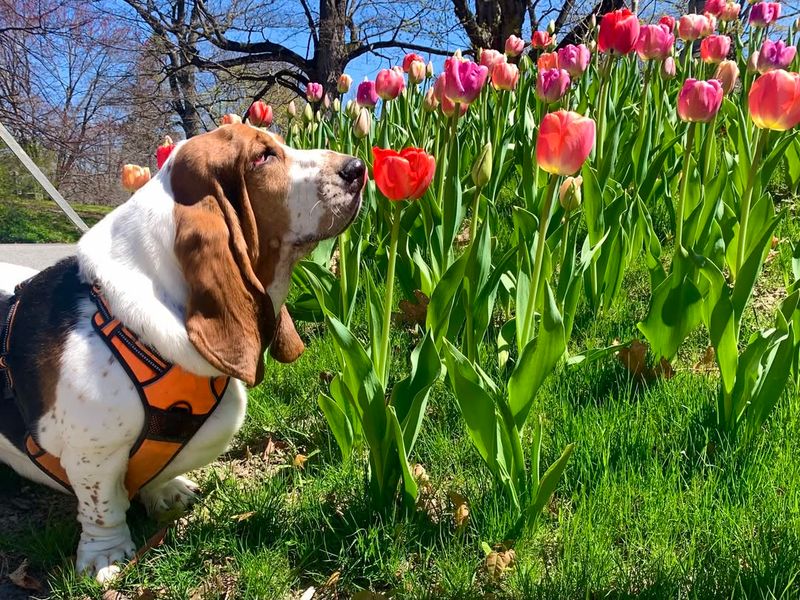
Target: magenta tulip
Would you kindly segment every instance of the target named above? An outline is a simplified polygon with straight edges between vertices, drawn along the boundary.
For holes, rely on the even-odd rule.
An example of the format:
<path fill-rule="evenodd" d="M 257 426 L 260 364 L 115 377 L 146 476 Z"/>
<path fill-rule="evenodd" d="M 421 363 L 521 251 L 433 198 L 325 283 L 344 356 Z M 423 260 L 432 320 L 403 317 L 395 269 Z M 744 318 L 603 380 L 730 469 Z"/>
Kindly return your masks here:
<path fill-rule="evenodd" d="M 777 2 L 760 2 L 755 4 L 751 8 L 749 18 L 749 23 L 755 27 L 766 27 L 775 22 L 780 18 L 781 10 L 781 5 Z"/>
<path fill-rule="evenodd" d="M 584 44 L 576 45 L 569 44 L 557 50 L 557 59 L 558 67 L 567 71 L 572 78 L 577 78 L 581 77 L 588 67 L 591 59 L 591 54 L 588 48 Z"/>
<path fill-rule="evenodd" d="M 375 86 L 375 82 L 366 79 L 358 85 L 357 90 L 356 99 L 358 104 L 363 107 L 374 107 L 377 103 L 379 98 L 378 97 Z"/>
<path fill-rule="evenodd" d="M 486 82 L 489 71 L 486 66 L 477 64 L 471 61 L 460 59 L 456 57 L 450 57 L 445 60 L 445 95 L 455 103 L 469 104 L 477 98 Z"/>
<path fill-rule="evenodd" d="M 563 69 L 554 68 L 541 71 L 538 74 L 536 82 L 536 95 L 543 101 L 547 103 L 555 102 L 561 99 L 569 88 L 570 82 L 569 73 Z"/>
<path fill-rule="evenodd" d="M 788 46 L 781 40 L 775 42 L 765 39 L 757 56 L 756 67 L 759 73 L 763 74 L 778 69 L 787 69 L 796 56 L 797 50 L 796 46 Z"/>
<path fill-rule="evenodd" d="M 324 90 L 322 84 L 315 82 L 309 82 L 306 87 L 306 96 L 308 101 L 313 103 L 318 102 L 323 98 Z"/>
<path fill-rule="evenodd" d="M 678 96 L 678 115 L 682 120 L 690 122 L 709 122 L 714 118 L 719 110 L 724 93 L 721 82 L 715 79 L 704 81 L 696 80 L 691 78 L 686 80 Z"/>

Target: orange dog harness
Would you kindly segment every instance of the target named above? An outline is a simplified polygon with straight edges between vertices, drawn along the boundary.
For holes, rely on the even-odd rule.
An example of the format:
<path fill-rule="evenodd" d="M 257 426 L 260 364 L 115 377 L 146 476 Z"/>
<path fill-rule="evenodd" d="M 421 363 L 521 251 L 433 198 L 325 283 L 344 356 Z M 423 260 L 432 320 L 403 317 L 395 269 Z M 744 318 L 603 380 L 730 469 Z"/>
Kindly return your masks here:
<path fill-rule="evenodd" d="M 93 328 L 110 349 L 130 378 L 142 402 L 145 414 L 143 430 L 130 452 L 125 485 L 130 499 L 165 469 L 203 425 L 219 404 L 229 383 L 229 377 L 203 377 L 188 372 L 179 366 L 169 363 L 141 342 L 112 315 L 98 288 L 94 287 L 90 294 L 98 309 L 92 318 Z M 71 491 L 67 475 L 58 458 L 44 451 L 29 433 L 25 441 L 25 448 L 32 461 L 51 478 Z"/>

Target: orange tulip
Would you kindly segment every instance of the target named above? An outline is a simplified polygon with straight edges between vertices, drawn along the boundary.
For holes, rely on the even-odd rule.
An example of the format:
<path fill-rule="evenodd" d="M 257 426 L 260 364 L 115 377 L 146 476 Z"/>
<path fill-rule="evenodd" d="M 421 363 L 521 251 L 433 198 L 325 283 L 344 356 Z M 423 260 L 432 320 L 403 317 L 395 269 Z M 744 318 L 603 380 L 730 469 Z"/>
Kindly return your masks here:
<path fill-rule="evenodd" d="M 228 125 L 232 124 L 241 123 L 242 121 L 241 117 L 237 114 L 229 113 L 231 114 L 226 114 L 222 116 L 220 123 L 222 125 Z"/>
<path fill-rule="evenodd" d="M 389 149 L 374 147 L 373 152 L 374 161 L 373 166 L 373 175 L 375 183 L 383 195 L 391 201 L 416 200 L 424 195 L 432 181 L 435 170 L 435 158 L 419 148 L 406 148 L 399 152 Z"/>
<path fill-rule="evenodd" d="M 130 192 L 134 192 L 146 184 L 151 179 L 150 168 L 132 164 L 126 164 L 122 166 L 121 181 L 123 188 Z"/>
<path fill-rule="evenodd" d="M 752 85 L 748 99 L 750 115 L 756 127 L 778 131 L 784 131 L 792 128 L 800 123 L 800 74 L 792 73 L 782 70 L 774 70 L 760 76 Z"/>
<path fill-rule="evenodd" d="M 549 69 L 558 68 L 558 56 L 557 52 L 542 53 L 537 60 L 537 67 L 539 71 L 543 71 Z"/>
<path fill-rule="evenodd" d="M 539 167 L 551 174 L 558 175 L 574 175 L 581 167 L 589 155 L 595 143 L 595 121 L 574 112 L 561 110 L 549 113 L 541 121 L 536 147 L 536 159 Z"/>

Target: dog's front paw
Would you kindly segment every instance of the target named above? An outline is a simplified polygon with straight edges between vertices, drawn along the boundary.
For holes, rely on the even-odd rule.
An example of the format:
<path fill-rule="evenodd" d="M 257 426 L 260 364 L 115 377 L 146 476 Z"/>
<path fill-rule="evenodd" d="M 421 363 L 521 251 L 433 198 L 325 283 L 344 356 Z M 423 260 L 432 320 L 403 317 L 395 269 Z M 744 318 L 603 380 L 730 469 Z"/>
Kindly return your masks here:
<path fill-rule="evenodd" d="M 83 536 L 78 547 L 76 563 L 76 570 L 80 573 L 93 575 L 100 584 L 107 584 L 114 580 L 120 573 L 119 563 L 123 562 L 134 555 L 135 549 L 126 526 L 124 533 L 120 532 L 119 535 L 106 537 L 95 537 Z"/>
<path fill-rule="evenodd" d="M 141 490 L 139 496 L 149 515 L 157 516 L 179 511 L 183 513 L 197 498 L 200 490 L 197 484 L 185 477 L 179 476 L 159 486 L 153 488 L 147 487 Z"/>

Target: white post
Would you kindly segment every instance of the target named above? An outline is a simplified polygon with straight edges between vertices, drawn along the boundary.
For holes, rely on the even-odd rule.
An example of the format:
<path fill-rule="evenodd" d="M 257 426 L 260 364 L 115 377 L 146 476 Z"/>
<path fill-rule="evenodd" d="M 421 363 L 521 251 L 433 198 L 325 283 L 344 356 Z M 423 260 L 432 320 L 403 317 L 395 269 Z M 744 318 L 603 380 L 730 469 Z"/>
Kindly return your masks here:
<path fill-rule="evenodd" d="M 17 142 L 9 131 L 0 122 L 0 137 L 39 183 L 80 231 L 84 232 L 88 230 L 88 227 L 78 214 L 77 214 L 34 162 Z"/>

